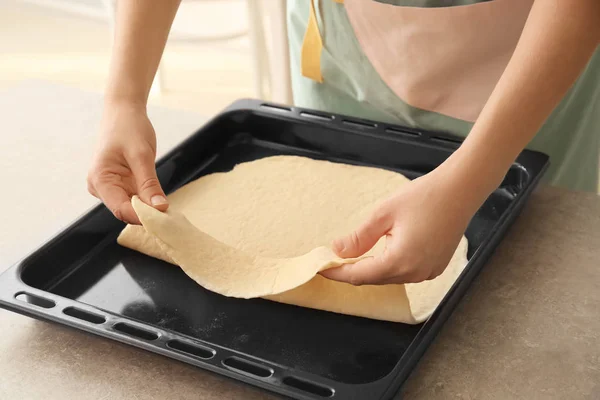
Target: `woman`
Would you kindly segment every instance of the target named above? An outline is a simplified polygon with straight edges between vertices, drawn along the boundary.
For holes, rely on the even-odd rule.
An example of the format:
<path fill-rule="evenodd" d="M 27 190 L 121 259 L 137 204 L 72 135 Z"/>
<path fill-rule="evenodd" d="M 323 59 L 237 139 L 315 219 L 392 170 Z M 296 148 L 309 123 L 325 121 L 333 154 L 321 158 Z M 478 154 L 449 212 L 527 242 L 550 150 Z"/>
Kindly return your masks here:
<path fill-rule="evenodd" d="M 447 131 L 468 137 L 457 151 L 434 171 L 405 185 L 393 196 L 384 200 L 364 224 L 332 244 L 341 257 L 356 257 L 368 251 L 380 237 L 387 235 L 387 245 L 383 255 L 324 272 L 328 278 L 358 284 L 374 284 L 420 282 L 442 274 L 472 216 L 501 181 L 515 158 L 527 146 L 550 154 L 553 164 L 546 178 L 553 184 L 591 192 L 597 190 L 600 116 L 600 52 L 596 50 L 600 41 L 600 1 L 592 0 L 563 1 L 559 0 L 290 0 L 288 6 L 294 101 L 300 106 L 409 125 L 422 129 Z M 130 223 L 139 223 L 130 203 L 130 196 L 137 193 L 144 202 L 164 211 L 169 206 L 156 176 L 154 164 L 156 144 L 155 134 L 145 111 L 148 95 L 179 1 L 130 0 L 119 2 L 114 47 L 99 146 L 88 180 L 89 191 L 104 202 L 118 218 Z"/>

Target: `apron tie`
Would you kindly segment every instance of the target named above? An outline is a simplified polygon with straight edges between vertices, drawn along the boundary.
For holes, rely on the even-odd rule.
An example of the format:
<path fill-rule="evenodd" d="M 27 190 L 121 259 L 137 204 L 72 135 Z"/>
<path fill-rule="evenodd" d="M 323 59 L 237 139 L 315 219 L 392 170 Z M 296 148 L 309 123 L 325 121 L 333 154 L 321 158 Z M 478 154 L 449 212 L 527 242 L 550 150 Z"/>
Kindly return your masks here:
<path fill-rule="evenodd" d="M 321 73 L 321 53 L 323 48 L 323 44 L 317 21 L 314 3 L 317 0 L 309 0 L 309 18 L 301 49 L 301 72 L 303 76 L 311 79 L 319 83 L 323 83 L 323 77 Z M 334 0 L 336 3 L 343 4 L 344 0 Z"/>

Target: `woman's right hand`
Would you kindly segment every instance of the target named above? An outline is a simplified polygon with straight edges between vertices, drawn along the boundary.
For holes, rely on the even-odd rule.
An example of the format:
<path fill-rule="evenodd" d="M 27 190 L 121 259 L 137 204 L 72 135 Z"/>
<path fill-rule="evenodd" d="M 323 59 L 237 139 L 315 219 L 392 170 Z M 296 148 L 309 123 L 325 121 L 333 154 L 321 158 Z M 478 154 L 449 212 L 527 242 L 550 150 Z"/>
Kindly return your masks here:
<path fill-rule="evenodd" d="M 102 118 L 99 142 L 96 151 L 87 179 L 88 191 L 103 202 L 117 218 L 127 223 L 141 224 L 131 205 L 131 197 L 137 194 L 141 200 L 159 210 L 165 211 L 169 205 L 158 180 L 155 167 L 156 147 L 156 136 L 152 125 L 147 115 L 145 106 L 141 104 L 119 103 L 106 104 Z"/>

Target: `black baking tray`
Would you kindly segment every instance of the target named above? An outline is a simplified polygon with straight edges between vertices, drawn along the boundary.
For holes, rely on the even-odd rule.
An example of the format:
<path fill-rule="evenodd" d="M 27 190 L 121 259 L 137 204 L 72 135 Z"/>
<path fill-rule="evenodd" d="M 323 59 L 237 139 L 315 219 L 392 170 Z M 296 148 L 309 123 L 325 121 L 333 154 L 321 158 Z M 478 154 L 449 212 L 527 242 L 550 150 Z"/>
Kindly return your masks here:
<path fill-rule="evenodd" d="M 102 205 L 95 207 L 54 238 L 0 276 L 0 306 L 25 315 L 66 325 L 148 350 L 297 399 L 389 399 L 395 395 L 516 217 L 548 165 L 548 156 L 525 150 L 514 163 L 500 187 L 492 194 L 470 222 L 466 235 L 469 240 L 468 265 L 432 316 L 422 325 L 410 325 L 372 320 L 291 306 L 260 299 L 246 300 L 229 298 L 207 291 L 188 278 L 180 269 L 118 245 L 115 239 L 124 226 Z M 310 110 L 270 104 L 255 100 L 240 100 L 226 109 L 157 162 L 159 178 L 167 193 L 202 175 L 232 169 L 236 164 L 274 155 L 289 154 L 352 164 L 373 166 L 400 172 L 411 178 L 427 173 L 444 161 L 460 144 L 460 138 Z"/>

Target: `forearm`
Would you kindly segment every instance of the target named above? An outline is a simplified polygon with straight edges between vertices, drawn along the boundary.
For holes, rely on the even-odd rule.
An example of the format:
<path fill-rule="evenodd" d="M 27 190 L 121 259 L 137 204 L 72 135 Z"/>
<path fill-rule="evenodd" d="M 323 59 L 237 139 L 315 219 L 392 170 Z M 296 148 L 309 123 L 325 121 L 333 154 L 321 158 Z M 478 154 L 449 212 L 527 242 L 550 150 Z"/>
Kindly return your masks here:
<path fill-rule="evenodd" d="M 181 0 L 162 0 L 158 1 L 146 0 L 122 0 L 117 2 L 117 11 L 114 41 L 108 83 L 105 97 L 107 102 L 125 101 L 145 105 L 165 46 L 170 29 Z"/>
<path fill-rule="evenodd" d="M 586 65 L 600 41 L 600 0 L 563 1 L 559 0 L 537 0 L 534 4 L 516 49 L 508 65 L 465 142 L 445 164 L 443 168 L 458 180 L 457 185 L 465 189 L 466 201 L 477 207 L 498 185 L 514 160 L 534 136 L 574 82 Z"/>

